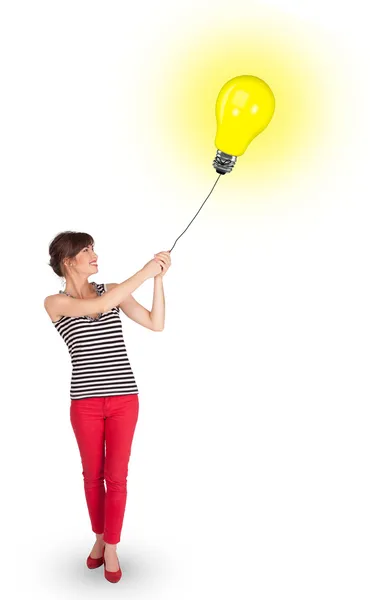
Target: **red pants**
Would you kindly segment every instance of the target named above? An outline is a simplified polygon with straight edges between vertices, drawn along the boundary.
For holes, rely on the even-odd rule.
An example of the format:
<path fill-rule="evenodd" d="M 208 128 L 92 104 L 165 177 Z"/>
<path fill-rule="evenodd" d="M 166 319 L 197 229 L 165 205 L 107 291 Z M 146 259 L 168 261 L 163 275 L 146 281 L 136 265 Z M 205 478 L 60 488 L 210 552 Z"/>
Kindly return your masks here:
<path fill-rule="evenodd" d="M 70 411 L 70 419 L 76 438 L 82 463 L 85 495 L 93 532 L 103 535 L 104 541 L 109 544 L 117 544 L 120 540 L 127 495 L 127 475 L 132 441 L 138 417 L 139 405 L 138 394 L 88 398 L 71 400 Z M 104 478 L 106 483 L 106 491 L 104 484 Z"/>

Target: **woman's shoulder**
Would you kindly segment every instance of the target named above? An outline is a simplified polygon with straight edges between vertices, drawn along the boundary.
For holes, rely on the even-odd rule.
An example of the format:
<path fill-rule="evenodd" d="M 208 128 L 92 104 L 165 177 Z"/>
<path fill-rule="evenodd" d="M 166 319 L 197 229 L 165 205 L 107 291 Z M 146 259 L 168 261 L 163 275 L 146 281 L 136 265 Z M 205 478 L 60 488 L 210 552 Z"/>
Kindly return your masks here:
<path fill-rule="evenodd" d="M 44 307 L 49 316 L 52 321 L 56 321 L 57 320 L 59 316 L 56 310 L 56 302 L 59 297 L 60 297 L 61 292 L 59 292 L 59 293 L 47 296 L 44 300 Z"/>

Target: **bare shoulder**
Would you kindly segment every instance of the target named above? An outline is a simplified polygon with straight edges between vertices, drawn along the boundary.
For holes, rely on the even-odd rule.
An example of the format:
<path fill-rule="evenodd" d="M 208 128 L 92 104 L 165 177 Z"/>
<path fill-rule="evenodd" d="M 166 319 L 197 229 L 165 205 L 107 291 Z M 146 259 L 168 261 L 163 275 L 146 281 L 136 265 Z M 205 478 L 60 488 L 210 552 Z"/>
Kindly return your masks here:
<path fill-rule="evenodd" d="M 44 307 L 49 316 L 52 321 L 57 321 L 60 317 L 60 316 L 56 311 L 56 303 L 60 296 L 59 294 L 52 294 L 54 295 L 47 296 L 44 300 Z"/>

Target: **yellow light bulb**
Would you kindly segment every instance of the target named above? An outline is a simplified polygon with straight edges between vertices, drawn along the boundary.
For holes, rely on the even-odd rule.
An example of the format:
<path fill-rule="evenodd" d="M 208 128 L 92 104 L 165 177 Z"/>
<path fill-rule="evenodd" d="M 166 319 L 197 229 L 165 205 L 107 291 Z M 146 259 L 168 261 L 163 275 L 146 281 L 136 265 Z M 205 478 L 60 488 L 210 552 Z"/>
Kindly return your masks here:
<path fill-rule="evenodd" d="M 216 103 L 216 109 L 217 131 L 215 141 L 217 152 L 213 165 L 218 173 L 223 174 L 231 172 L 238 156 L 242 155 L 252 140 L 267 127 L 274 113 L 275 107 L 275 98 L 269 86 L 260 78 L 249 75 L 242 75 L 233 78 L 225 83 L 219 92 Z"/>

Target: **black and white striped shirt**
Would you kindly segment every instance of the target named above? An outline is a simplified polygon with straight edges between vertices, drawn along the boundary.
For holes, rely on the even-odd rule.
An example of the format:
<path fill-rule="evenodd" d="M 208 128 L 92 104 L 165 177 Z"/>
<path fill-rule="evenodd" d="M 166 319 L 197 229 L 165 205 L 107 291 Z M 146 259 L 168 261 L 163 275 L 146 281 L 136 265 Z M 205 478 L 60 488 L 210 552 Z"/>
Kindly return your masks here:
<path fill-rule="evenodd" d="M 74 317 L 63 316 L 53 323 L 67 345 L 72 360 L 72 373 L 70 389 L 71 401 L 85 398 L 134 394 L 138 393 L 138 389 L 128 357 L 123 336 L 122 323 L 119 312 L 119 307 L 114 307 L 107 312 L 102 313 L 96 318 L 88 316 Z M 100 296 L 107 291 L 105 284 L 92 283 Z M 58 293 L 66 293 L 62 291 Z"/>

